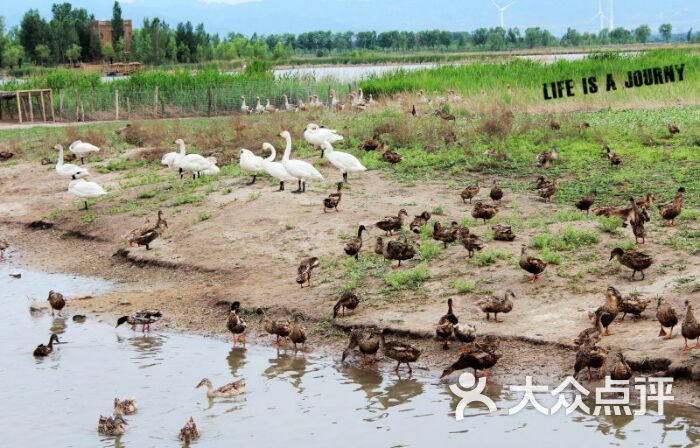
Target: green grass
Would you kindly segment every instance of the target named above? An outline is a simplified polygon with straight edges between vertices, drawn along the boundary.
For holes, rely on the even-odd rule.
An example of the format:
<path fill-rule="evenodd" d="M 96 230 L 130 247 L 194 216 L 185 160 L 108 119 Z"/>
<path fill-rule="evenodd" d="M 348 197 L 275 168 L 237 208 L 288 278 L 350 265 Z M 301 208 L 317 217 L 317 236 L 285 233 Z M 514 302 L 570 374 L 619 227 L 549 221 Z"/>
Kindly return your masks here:
<path fill-rule="evenodd" d="M 200 194 L 191 193 L 187 193 L 175 197 L 169 205 L 172 207 L 188 204 L 197 204 L 202 202 L 205 200 L 205 196 Z"/>
<path fill-rule="evenodd" d="M 618 232 L 621 227 L 623 223 L 622 219 L 618 217 L 609 217 L 601 216 L 597 218 L 598 224 L 598 228 L 604 232 L 613 234 Z"/>
<path fill-rule="evenodd" d="M 438 257 L 442 250 L 443 243 L 439 243 L 434 241 L 427 240 L 421 242 L 419 250 L 421 260 L 428 261 L 432 260 Z"/>
<path fill-rule="evenodd" d="M 688 229 L 678 229 L 671 237 L 664 241 L 665 244 L 675 249 L 684 250 L 692 254 L 700 254 L 700 230 Z"/>
<path fill-rule="evenodd" d="M 530 246 L 537 249 L 548 249 L 556 251 L 568 251 L 577 249 L 584 246 L 594 245 L 598 243 L 599 239 L 597 234 L 591 231 L 577 229 L 570 226 L 565 226 L 559 233 L 555 235 L 548 233 L 535 235 L 530 242 Z"/>
<path fill-rule="evenodd" d="M 444 208 L 442 205 L 438 205 L 432 209 L 431 214 L 436 215 L 443 215 L 444 213 Z"/>
<path fill-rule="evenodd" d="M 495 250 L 488 249 L 477 253 L 473 259 L 475 264 L 478 266 L 486 266 L 491 265 L 496 263 L 500 260 L 508 260 L 512 257 L 507 253 Z"/>
<path fill-rule="evenodd" d="M 424 265 L 419 265 L 411 269 L 401 270 L 397 270 L 387 273 L 384 278 L 386 285 L 393 290 L 406 290 L 404 289 L 416 290 L 420 288 L 426 280 L 430 279 L 432 275 L 431 271 Z"/>
<path fill-rule="evenodd" d="M 460 294 L 465 294 L 470 293 L 474 291 L 476 287 L 474 282 L 470 281 L 461 280 L 458 280 L 454 281 L 453 286 L 457 291 Z"/>
<path fill-rule="evenodd" d="M 110 160 L 105 164 L 98 167 L 98 171 L 104 174 L 117 171 L 122 171 L 142 167 L 149 163 L 145 160 L 117 159 L 119 160 Z"/>
<path fill-rule="evenodd" d="M 210 219 L 211 218 L 211 214 L 210 212 L 202 211 L 204 212 L 200 212 L 198 216 L 200 222 L 201 221 L 205 221 Z"/>

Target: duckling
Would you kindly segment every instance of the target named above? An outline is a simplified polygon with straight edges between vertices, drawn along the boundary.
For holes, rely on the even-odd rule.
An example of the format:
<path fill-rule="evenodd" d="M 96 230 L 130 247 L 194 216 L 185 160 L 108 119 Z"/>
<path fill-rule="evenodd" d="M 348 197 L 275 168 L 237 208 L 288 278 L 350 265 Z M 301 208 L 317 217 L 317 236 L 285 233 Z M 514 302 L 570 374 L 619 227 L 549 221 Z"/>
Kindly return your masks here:
<path fill-rule="evenodd" d="M 186 445 L 199 438 L 199 433 L 197 429 L 196 424 L 191 416 L 189 419 L 180 431 L 178 436 L 179 440 L 183 441 Z"/>
<path fill-rule="evenodd" d="M 674 219 L 682 212 L 683 202 L 683 193 L 685 193 L 685 187 L 680 187 L 677 192 L 673 201 L 668 202 L 664 204 L 659 205 L 659 209 L 661 217 L 665 220 L 669 221 L 671 226 L 675 225 Z"/>
<path fill-rule="evenodd" d="M 433 236 L 432 236 L 434 240 L 443 242 L 445 250 L 447 247 L 448 243 L 452 243 L 457 239 L 459 231 L 459 224 L 453 221 L 450 227 L 443 227 L 440 222 L 434 222 Z"/>
<path fill-rule="evenodd" d="M 334 320 L 337 317 L 338 311 L 342 309 L 342 314 L 343 318 L 346 309 L 351 310 L 355 310 L 359 303 L 359 299 L 357 295 L 352 291 L 345 291 L 341 296 L 334 306 L 333 309 L 333 316 Z"/>
<path fill-rule="evenodd" d="M 672 136 L 675 134 L 680 133 L 680 129 L 679 128 L 676 124 L 672 123 L 671 123 L 669 124 L 668 125 L 668 130 L 671 136 Z"/>
<path fill-rule="evenodd" d="M 360 225 L 358 228 L 357 237 L 350 240 L 345 244 L 344 250 L 346 254 L 350 256 L 354 256 L 355 260 L 359 259 L 359 253 L 362 247 L 363 243 L 362 236 L 362 232 L 366 231 L 365 225 Z"/>
<path fill-rule="evenodd" d="M 622 162 L 622 158 L 617 154 L 611 151 L 609 147 L 605 146 L 604 148 L 606 152 L 605 155 L 609 161 L 612 166 L 619 166 Z"/>
<path fill-rule="evenodd" d="M 589 215 L 589 211 L 591 207 L 594 203 L 597 195 L 597 191 L 593 189 L 588 195 L 578 199 L 575 203 L 576 208 L 582 211 L 585 211 L 587 216 Z"/>
<path fill-rule="evenodd" d="M 512 227 L 506 225 L 498 224 L 491 228 L 493 232 L 494 236 L 494 240 L 503 241 L 513 241 L 516 237 L 512 230 Z"/>
<path fill-rule="evenodd" d="M 633 270 L 633 273 L 631 279 L 634 280 L 636 272 L 641 272 L 642 276 L 642 280 L 644 280 L 644 270 L 650 267 L 653 262 L 653 259 L 650 255 L 630 249 L 626 250 L 618 247 L 613 249 L 611 252 L 610 260 L 617 258 L 621 264 Z"/>
<path fill-rule="evenodd" d="M 587 343 L 580 347 L 576 355 L 573 377 L 576 379 L 581 370 L 585 368 L 588 370 L 588 380 L 591 381 L 592 377 L 591 368 L 598 369 L 599 378 L 602 378 L 602 373 L 605 365 L 608 349 L 595 345 L 595 343 Z"/>
<path fill-rule="evenodd" d="M 469 324 L 458 323 L 454 325 L 453 329 L 455 338 L 460 344 L 460 352 L 466 351 L 465 344 L 469 344 L 473 343 L 476 339 L 476 329 L 473 325 Z"/>
<path fill-rule="evenodd" d="M 383 152 L 383 153 L 380 159 L 392 165 L 394 165 L 402 161 L 403 160 L 403 156 L 392 150 L 388 149 Z"/>
<path fill-rule="evenodd" d="M 398 261 L 397 267 L 400 267 L 401 261 L 410 260 L 416 255 L 416 249 L 408 242 L 406 238 L 402 236 L 398 240 L 389 241 L 386 245 L 381 238 L 377 238 L 377 248 L 382 247 L 382 254 L 385 259 Z"/>
<path fill-rule="evenodd" d="M 700 349 L 700 324 L 695 317 L 692 310 L 692 306 L 688 300 L 685 300 L 684 304 L 686 313 L 681 328 L 681 333 L 685 341 L 683 350 L 687 351 L 692 348 L 696 349 Z M 693 348 L 688 346 L 688 340 L 692 340 L 696 338 L 696 344 Z"/>
<path fill-rule="evenodd" d="M 500 204 L 502 197 L 503 199 L 504 193 L 502 189 L 498 184 L 497 180 L 493 180 L 493 185 L 490 191 L 489 195 L 491 199 L 495 202 L 497 202 Z"/>
<path fill-rule="evenodd" d="M 458 320 L 453 311 L 453 302 L 452 298 L 448 298 L 448 312 L 440 318 L 437 324 L 435 334 L 436 332 L 436 339 L 443 342 L 443 349 L 448 351 L 450 341 L 452 337 L 454 329 L 454 325 L 458 324 Z"/>
<path fill-rule="evenodd" d="M 232 343 L 235 344 L 241 342 L 245 347 L 246 341 L 246 334 L 247 324 L 243 318 L 239 315 L 240 307 L 240 301 L 235 301 L 231 304 L 227 324 L 227 328 L 232 334 Z"/>
<path fill-rule="evenodd" d="M 4 251 L 8 249 L 9 245 L 9 242 L 5 239 L 1 240 L 0 241 L 0 260 L 3 259 L 4 259 Z"/>
<path fill-rule="evenodd" d="M 394 371 L 398 374 L 401 363 L 406 364 L 408 368 L 409 375 L 412 374 L 412 369 L 410 363 L 415 362 L 418 360 L 421 354 L 421 350 L 414 346 L 408 343 L 396 340 L 387 342 L 385 340 L 385 331 L 381 331 L 381 339 L 385 356 L 398 362 Z"/>
<path fill-rule="evenodd" d="M 670 328 L 670 331 L 666 339 L 671 339 L 672 337 L 673 328 L 678 324 L 678 318 L 676 312 L 670 304 L 665 303 L 660 296 L 657 300 L 657 310 L 656 317 L 661 326 L 659 337 L 667 336 L 664 327 Z"/>
<path fill-rule="evenodd" d="M 307 287 L 311 287 L 311 276 L 313 269 L 320 265 L 320 260 L 316 257 L 309 257 L 301 260 L 301 261 L 298 267 L 296 281 L 302 289 L 304 287 L 304 283 L 307 283 Z"/>
<path fill-rule="evenodd" d="M 547 267 L 547 263 L 537 258 L 528 256 L 526 252 L 526 245 L 523 244 L 521 248 L 521 256 L 519 262 L 520 267 L 531 274 L 532 274 L 532 279 L 530 280 L 534 283 L 538 279 L 538 275 L 542 273 Z"/>
<path fill-rule="evenodd" d="M 480 237 L 475 234 L 471 233 L 468 228 L 465 227 L 460 230 L 460 241 L 463 246 L 468 252 L 468 258 L 472 258 L 475 251 L 481 251 L 484 245 L 483 241 Z"/>
<path fill-rule="evenodd" d="M 549 151 L 537 154 L 538 166 L 546 169 L 551 167 L 552 163 L 556 160 L 558 160 L 558 152 L 556 147 L 552 147 Z"/>
<path fill-rule="evenodd" d="M 588 314 L 592 317 L 595 315 L 597 319 L 599 319 L 604 331 L 602 336 L 610 336 L 608 326 L 613 323 L 619 312 L 619 300 L 621 299 L 621 295 L 617 289 L 611 286 L 609 286 L 606 291 L 606 302 L 593 313 Z"/>
<path fill-rule="evenodd" d="M 366 151 L 373 151 L 379 149 L 382 145 L 382 141 L 378 138 L 380 137 L 379 133 L 375 132 L 372 139 L 370 139 L 366 141 L 361 144 L 361 149 L 365 150 Z"/>
<path fill-rule="evenodd" d="M 557 189 L 557 179 L 553 179 L 551 184 L 543 187 L 538 190 L 538 195 L 543 198 L 545 202 L 549 202 L 552 196 L 556 193 Z"/>
<path fill-rule="evenodd" d="M 54 332 L 50 337 L 48 345 L 41 344 L 36 347 L 33 353 L 34 357 L 43 357 L 47 356 L 53 352 L 53 344 L 55 343 L 59 344 L 60 342 L 58 337 Z"/>
<path fill-rule="evenodd" d="M 337 182 L 337 188 L 336 192 L 329 194 L 329 196 L 323 200 L 323 209 L 324 213 L 327 213 L 327 209 L 335 209 L 336 213 L 341 210 L 337 209 L 342 197 L 342 186 L 343 182 Z"/>
<path fill-rule="evenodd" d="M 208 398 L 221 397 L 231 397 L 239 395 L 245 392 L 246 388 L 246 384 L 244 378 L 224 385 L 215 389 L 209 379 L 203 378 L 195 388 L 199 388 L 203 386 L 207 388 L 206 394 Z"/>
<path fill-rule="evenodd" d="M 648 305 L 650 301 L 641 297 L 628 295 L 621 298 L 618 302 L 619 311 L 623 313 L 621 320 L 625 320 L 624 319 L 628 313 L 637 316 L 644 312 Z"/>
<path fill-rule="evenodd" d="M 509 313 L 513 307 L 513 301 L 516 297 L 514 293 L 511 289 L 507 289 L 503 297 L 491 296 L 487 296 L 479 300 L 477 303 L 481 310 L 486 313 L 487 320 L 490 320 L 490 313 L 494 313 L 494 322 L 500 322 L 497 317 L 498 313 Z"/>
<path fill-rule="evenodd" d="M 622 352 L 616 353 L 616 360 L 610 371 L 610 376 L 612 380 L 623 381 L 629 380 L 632 376 L 632 369 L 626 361 Z"/>
<path fill-rule="evenodd" d="M 114 402 L 114 415 L 131 415 L 136 413 L 137 409 L 137 401 L 133 398 L 121 400 L 115 397 Z"/>
<path fill-rule="evenodd" d="M 142 325 L 142 332 L 148 330 L 150 331 L 150 325 L 158 321 L 162 318 L 162 313 L 158 310 L 141 310 L 130 316 L 124 316 L 120 317 L 117 321 L 116 327 L 117 327 L 124 323 L 127 323 L 133 327 L 137 325 Z"/>
<path fill-rule="evenodd" d="M 291 326 L 289 334 L 289 338 L 292 342 L 294 347 L 294 352 L 296 353 L 298 349 L 296 344 L 301 344 L 301 351 L 304 352 L 305 348 L 305 344 L 307 340 L 307 330 L 305 326 L 298 321 L 304 318 L 299 314 L 294 316 L 294 320 Z"/>
<path fill-rule="evenodd" d="M 489 220 L 493 218 L 498 212 L 498 208 L 492 205 L 488 205 L 484 204 L 480 201 L 477 201 L 475 204 L 471 214 L 475 219 L 483 219 L 485 225 L 488 219 Z"/>
<path fill-rule="evenodd" d="M 418 234 L 423 225 L 427 224 L 427 223 L 431 218 L 431 214 L 427 211 L 423 211 L 420 215 L 416 215 L 411 223 L 410 222 L 409 228 L 412 232 Z"/>
<path fill-rule="evenodd" d="M 400 230 L 403 227 L 404 217 L 409 217 L 405 209 L 400 209 L 397 216 L 387 216 L 382 219 L 375 224 L 377 228 L 385 231 L 389 237 L 393 233 L 391 232 Z"/>
<path fill-rule="evenodd" d="M 482 370 L 484 377 L 488 378 L 489 374 L 488 370 L 496 364 L 502 355 L 498 351 L 499 341 L 495 336 L 487 335 L 480 341 L 473 344 L 466 350 L 460 353 L 459 359 L 443 371 L 441 378 L 445 377 L 456 371 L 462 370 L 470 368 L 474 369 L 474 376 L 477 377 L 477 371 Z"/>
<path fill-rule="evenodd" d="M 119 436 L 125 434 L 125 429 L 123 426 L 127 425 L 126 420 L 120 415 L 114 417 L 108 416 L 109 417 L 100 416 L 98 423 L 98 433 L 110 436 Z"/>
<path fill-rule="evenodd" d="M 61 316 L 61 310 L 65 307 L 66 303 L 64 296 L 60 293 L 50 290 L 47 300 L 49 302 L 51 309 L 51 315 L 54 316 L 54 310 L 58 311 L 58 316 Z"/>
<path fill-rule="evenodd" d="M 477 179 L 476 184 L 467 186 L 460 194 L 464 204 L 468 199 L 471 205 L 472 199 L 477 196 L 480 190 L 480 183 Z"/>
<path fill-rule="evenodd" d="M 353 329 L 350 334 L 350 340 L 348 346 L 343 352 L 341 361 L 344 361 L 354 348 L 358 348 L 362 356 L 362 365 L 367 366 L 367 355 L 376 355 L 380 346 L 380 338 L 376 337 L 376 333 L 371 327 L 366 327 L 362 329 Z"/>

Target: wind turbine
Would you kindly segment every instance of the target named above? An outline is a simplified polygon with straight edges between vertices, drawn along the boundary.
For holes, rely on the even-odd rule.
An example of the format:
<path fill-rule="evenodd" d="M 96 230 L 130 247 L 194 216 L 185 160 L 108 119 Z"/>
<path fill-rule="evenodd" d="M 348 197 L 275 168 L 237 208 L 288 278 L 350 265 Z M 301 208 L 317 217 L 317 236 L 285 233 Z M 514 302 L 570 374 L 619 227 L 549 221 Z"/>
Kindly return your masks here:
<path fill-rule="evenodd" d="M 500 27 L 504 29 L 504 14 L 505 10 L 514 4 L 516 2 L 512 2 L 502 7 L 499 5 L 493 0 L 492 1 L 492 2 L 497 9 L 499 13 L 500 21 Z"/>
<path fill-rule="evenodd" d="M 602 4 L 602 0 L 599 0 L 599 9 L 595 17 L 599 19 L 600 21 L 600 30 L 601 32 L 604 28 L 604 20 L 606 17 L 604 13 L 603 14 Z"/>
<path fill-rule="evenodd" d="M 610 9 L 609 14 L 610 14 L 609 19 L 609 31 L 612 31 L 614 28 L 614 15 L 613 0 L 610 0 L 609 9 Z"/>

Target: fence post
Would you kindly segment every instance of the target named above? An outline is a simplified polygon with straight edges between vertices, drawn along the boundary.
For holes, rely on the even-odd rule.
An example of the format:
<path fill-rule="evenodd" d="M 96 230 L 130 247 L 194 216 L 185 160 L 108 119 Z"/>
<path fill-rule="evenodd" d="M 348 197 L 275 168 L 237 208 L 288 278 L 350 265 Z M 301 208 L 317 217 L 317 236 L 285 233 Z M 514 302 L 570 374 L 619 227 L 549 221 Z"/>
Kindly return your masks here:
<path fill-rule="evenodd" d="M 21 124 L 23 122 L 22 113 L 22 107 L 21 103 L 20 94 L 18 90 L 16 93 L 16 97 L 18 112 L 19 123 Z"/>
<path fill-rule="evenodd" d="M 153 113 L 155 118 L 159 117 L 158 116 L 158 106 L 159 90 L 159 86 L 155 86 L 154 92 L 153 109 Z"/>
<path fill-rule="evenodd" d="M 42 119 L 45 123 L 46 121 L 46 112 L 45 108 L 44 91 L 40 91 L 40 103 L 41 107 Z"/>
<path fill-rule="evenodd" d="M 114 98 L 115 108 L 115 120 L 119 121 L 119 93 L 118 89 L 115 89 L 114 95 L 115 94 Z"/>
<path fill-rule="evenodd" d="M 131 113 L 130 106 L 130 97 L 128 96 L 126 96 L 126 102 L 127 112 L 127 116 L 130 120 L 131 115 L 129 114 Z"/>
<path fill-rule="evenodd" d="M 51 113 L 51 117 L 53 122 L 55 123 L 54 106 L 54 101 L 53 90 L 49 90 L 49 94 Z"/>
<path fill-rule="evenodd" d="M 75 95 L 76 97 L 75 102 L 76 112 L 75 117 L 76 115 L 75 122 L 80 121 L 80 106 L 79 108 L 80 102 L 80 94 L 78 90 L 76 88 L 75 91 Z"/>
<path fill-rule="evenodd" d="M 33 109 L 32 98 L 32 94 L 30 90 L 28 93 L 28 99 L 29 113 L 30 121 L 34 121 Z"/>
<path fill-rule="evenodd" d="M 64 100 L 65 92 L 62 88 L 59 92 L 59 117 L 62 122 L 64 118 Z"/>
<path fill-rule="evenodd" d="M 212 87 L 208 87 L 208 111 L 207 116 L 210 117 L 212 112 L 212 95 L 213 97 Z"/>

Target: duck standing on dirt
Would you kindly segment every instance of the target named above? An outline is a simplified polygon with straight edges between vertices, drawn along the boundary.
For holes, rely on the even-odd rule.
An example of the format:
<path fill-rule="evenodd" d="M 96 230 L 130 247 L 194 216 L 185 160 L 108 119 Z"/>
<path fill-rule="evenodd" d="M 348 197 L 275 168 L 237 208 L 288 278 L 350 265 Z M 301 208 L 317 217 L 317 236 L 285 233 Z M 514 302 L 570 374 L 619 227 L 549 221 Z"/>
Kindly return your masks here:
<path fill-rule="evenodd" d="M 550 184 L 538 189 L 538 193 L 541 198 L 543 198 L 545 202 L 549 202 L 552 196 L 556 193 L 557 189 L 557 179 L 553 179 Z"/>
<path fill-rule="evenodd" d="M 372 328 L 368 327 L 360 329 L 355 329 L 351 330 L 349 344 L 343 352 L 341 360 L 344 361 L 354 348 L 359 348 L 358 349 L 362 355 L 362 365 L 367 366 L 367 355 L 376 355 L 380 346 L 380 339 Z"/>
<path fill-rule="evenodd" d="M 513 307 L 513 301 L 516 297 L 514 293 L 511 289 L 507 289 L 503 297 L 499 297 L 491 295 L 481 299 L 476 303 L 485 314 L 488 321 L 490 318 L 490 314 L 493 313 L 495 322 L 500 322 L 497 317 L 498 313 L 509 313 Z"/>
<path fill-rule="evenodd" d="M 437 241 L 443 242 L 445 250 L 447 247 L 448 243 L 451 243 L 457 240 L 460 228 L 458 223 L 453 221 L 450 227 L 443 227 L 441 223 L 436 221 L 434 225 L 432 238 Z"/>
<path fill-rule="evenodd" d="M 301 260 L 301 261 L 298 267 L 296 281 L 303 288 L 306 282 L 308 287 L 311 287 L 311 275 L 313 270 L 320 265 L 320 260 L 316 257 L 309 257 Z"/>
<path fill-rule="evenodd" d="M 666 339 L 672 339 L 673 328 L 678 324 L 678 318 L 676 312 L 673 307 L 664 301 L 660 296 L 657 300 L 657 310 L 656 317 L 661 326 L 658 337 L 662 337 L 667 335 L 663 327 L 670 328 L 670 331 Z"/>
<path fill-rule="evenodd" d="M 476 328 L 470 324 L 458 323 L 454 325 L 454 332 L 455 338 L 460 344 L 460 352 L 466 351 L 465 345 L 474 343 L 476 339 Z"/>
<path fill-rule="evenodd" d="M 526 252 L 528 248 L 523 244 L 521 248 L 521 256 L 519 262 L 519 266 L 526 271 L 532 275 L 531 280 L 533 283 L 537 281 L 538 277 L 547 267 L 547 263 L 537 258 L 528 256 Z"/>
<path fill-rule="evenodd" d="M 475 219 L 483 219 L 485 225 L 488 219 L 489 220 L 493 218 L 498 212 L 498 208 L 492 205 L 488 205 L 484 204 L 480 201 L 477 201 L 475 204 L 471 214 Z"/>
<path fill-rule="evenodd" d="M 66 303 L 63 294 L 50 290 L 47 300 L 49 302 L 51 309 L 51 315 L 54 316 L 54 310 L 58 312 L 58 316 L 61 316 L 61 310 L 65 307 Z"/>
<path fill-rule="evenodd" d="M 588 380 L 591 381 L 592 377 L 591 369 L 597 369 L 599 378 L 603 378 L 603 371 L 608 352 L 607 348 L 600 347 L 595 344 L 590 342 L 581 346 L 577 351 L 573 376 L 575 380 L 582 369 L 586 368 L 588 371 Z"/>
<path fill-rule="evenodd" d="M 114 417 L 108 416 L 109 417 L 100 416 L 98 423 L 98 433 L 109 436 L 120 436 L 125 433 L 125 429 L 123 426 L 127 425 L 126 420 L 120 415 Z"/>
<path fill-rule="evenodd" d="M 480 190 L 480 183 L 477 179 L 476 184 L 467 186 L 460 194 L 464 204 L 468 199 L 470 204 L 472 203 L 472 199 L 477 196 Z"/>
<path fill-rule="evenodd" d="M 179 433 L 178 438 L 187 445 L 193 441 L 199 439 L 199 433 L 196 424 L 191 416 Z"/>
<path fill-rule="evenodd" d="M 156 224 L 152 227 L 135 229 L 130 232 L 128 239 L 129 246 L 135 245 L 140 246 L 145 246 L 146 250 L 150 250 L 150 244 L 163 233 L 164 229 L 168 228 L 167 221 L 163 217 L 163 213 L 159 209 Z"/>
<path fill-rule="evenodd" d="M 342 173 L 343 182 L 348 182 L 348 173 L 358 173 L 366 171 L 366 167 L 354 156 L 348 153 L 334 150 L 332 145 L 328 141 L 324 141 L 321 146 L 322 150 L 321 157 L 325 156 L 328 161 Z"/>
<path fill-rule="evenodd" d="M 623 313 L 621 320 L 624 320 L 627 314 L 631 314 L 638 317 L 644 312 L 648 305 L 650 301 L 641 297 L 629 295 L 624 296 L 618 301 L 619 311 Z"/>
<path fill-rule="evenodd" d="M 643 281 L 645 277 L 644 270 L 650 267 L 653 262 L 653 258 L 645 253 L 629 249 L 623 249 L 618 247 L 611 250 L 610 262 L 615 258 L 623 265 L 633 270 L 631 280 L 634 280 L 636 272 L 641 272 Z"/>
<path fill-rule="evenodd" d="M 329 194 L 329 196 L 323 200 L 323 205 L 324 207 L 323 210 L 326 214 L 328 209 L 335 209 L 336 212 L 339 212 L 338 206 L 342 198 L 342 182 L 337 182 L 337 188 L 336 192 Z"/>
<path fill-rule="evenodd" d="M 695 317 L 692 310 L 692 306 L 688 300 L 685 300 L 684 304 L 686 313 L 681 328 L 681 333 L 684 339 L 684 350 L 690 350 L 691 348 L 700 349 L 700 324 Z M 693 347 L 688 347 L 688 340 L 694 340 L 695 339 L 697 344 Z"/>
<path fill-rule="evenodd" d="M 346 243 L 344 249 L 345 253 L 350 256 L 353 256 L 356 260 L 359 259 L 359 254 L 362 247 L 363 246 L 362 233 L 366 231 L 365 225 L 360 225 L 358 228 L 357 236 Z"/>
<path fill-rule="evenodd" d="M 305 344 L 307 340 L 307 330 L 305 326 L 299 321 L 304 318 L 300 314 L 296 314 L 292 323 L 290 327 L 289 338 L 292 341 L 295 354 L 298 350 L 297 344 L 301 344 L 301 351 L 304 352 L 305 348 Z"/>
<path fill-rule="evenodd" d="M 452 338 L 454 330 L 454 325 L 458 324 L 458 320 L 453 311 L 453 302 L 452 298 L 448 298 L 448 312 L 440 318 L 436 327 L 436 339 L 443 342 L 443 349 L 448 351 L 450 342 Z"/>
<path fill-rule="evenodd" d="M 431 214 L 427 211 L 423 211 L 420 215 L 416 215 L 411 223 L 410 222 L 409 228 L 412 232 L 417 234 L 420 233 L 422 226 L 426 225 L 431 218 Z"/>
<path fill-rule="evenodd" d="M 141 310 L 129 316 L 124 316 L 120 317 L 117 321 L 116 327 L 118 327 L 124 323 L 126 323 L 132 326 L 132 328 L 137 325 L 142 325 L 142 332 L 146 331 L 146 330 L 150 331 L 150 325 L 158 321 L 162 318 L 162 313 L 158 310 Z"/>
<path fill-rule="evenodd" d="M 384 348 L 384 352 L 385 356 L 398 362 L 394 370 L 397 374 L 402 363 L 407 365 L 409 374 L 412 374 L 412 369 L 410 363 L 415 362 L 418 360 L 421 354 L 421 350 L 414 346 L 408 343 L 396 340 L 387 342 L 385 340 L 385 336 L 386 330 L 381 332 L 382 345 Z"/>
<path fill-rule="evenodd" d="M 503 199 L 504 193 L 502 189 L 498 184 L 497 180 L 493 180 L 493 185 L 490 191 L 489 195 L 491 199 L 495 202 L 497 202 L 500 204 L 502 197 Z"/>
<path fill-rule="evenodd" d="M 209 379 L 205 378 L 199 382 L 196 388 L 204 387 L 208 388 L 206 394 L 208 398 L 221 397 L 231 397 L 239 395 L 245 392 L 246 388 L 246 384 L 244 379 L 237 380 L 215 389 Z"/>
<path fill-rule="evenodd" d="M 473 258 L 475 251 L 481 251 L 484 245 L 484 241 L 480 237 L 473 233 L 471 233 L 467 227 L 462 227 L 459 234 L 460 242 L 463 246 L 468 252 L 468 258 Z"/>
<path fill-rule="evenodd" d="M 664 204 L 659 205 L 659 209 L 661 217 L 665 220 L 668 221 L 671 226 L 675 225 L 674 219 L 682 212 L 683 202 L 683 195 L 685 192 L 685 187 L 680 187 L 677 191 L 675 198 L 671 201 Z"/>
<path fill-rule="evenodd" d="M 54 332 L 50 337 L 48 344 L 46 345 L 41 344 L 36 347 L 33 353 L 34 357 L 43 357 L 47 356 L 53 352 L 53 343 L 59 344 L 60 342 L 57 335 Z"/>
<path fill-rule="evenodd" d="M 578 347 L 588 344 L 594 344 L 598 342 L 602 336 L 604 330 L 601 321 L 601 313 L 596 313 L 594 326 L 582 330 L 574 340 L 574 344 Z"/>
<path fill-rule="evenodd" d="M 337 317 L 338 311 L 342 309 L 342 314 L 343 318 L 346 309 L 351 310 L 355 310 L 359 303 L 359 299 L 357 295 L 352 291 L 345 291 L 341 296 L 334 306 L 333 309 L 333 316 L 334 320 Z"/>
<path fill-rule="evenodd" d="M 576 208 L 582 211 L 585 211 L 588 216 L 590 209 L 595 202 L 597 194 L 597 190 L 592 190 L 588 195 L 578 199 L 575 203 Z"/>
<path fill-rule="evenodd" d="M 597 321 L 599 320 L 604 330 L 602 336 L 609 336 L 610 334 L 608 328 L 611 323 L 613 323 L 619 312 L 619 300 L 621 300 L 621 295 L 617 289 L 611 286 L 609 286 L 606 291 L 606 300 L 605 304 L 598 308 L 593 313 L 589 313 L 589 317 L 595 316 Z"/>
<path fill-rule="evenodd" d="M 245 346 L 246 342 L 246 334 L 247 324 L 243 318 L 239 315 L 240 309 L 240 301 L 235 301 L 231 304 L 227 324 L 227 328 L 232 334 L 232 342 L 234 345 L 239 342 Z"/>
<path fill-rule="evenodd" d="M 121 400 L 115 397 L 114 402 L 114 415 L 131 415 L 137 412 L 137 401 L 133 398 Z"/>
<path fill-rule="evenodd" d="M 390 241 L 386 244 L 384 244 L 382 238 L 378 236 L 375 251 L 380 248 L 385 259 L 390 260 L 397 260 L 398 262 L 397 268 L 401 266 L 401 261 L 409 260 L 415 257 L 416 253 L 415 249 L 407 240 L 403 235 L 399 239 Z"/>
<path fill-rule="evenodd" d="M 513 231 L 511 226 L 500 224 L 498 224 L 490 228 L 493 232 L 493 236 L 494 240 L 501 241 L 513 241 L 516 237 Z"/>
<path fill-rule="evenodd" d="M 626 381 L 631 379 L 632 375 L 632 369 L 626 361 L 622 352 L 616 353 L 616 362 L 612 367 L 610 371 L 610 376 L 612 380 L 621 381 Z"/>
<path fill-rule="evenodd" d="M 631 220 L 630 223 L 633 234 L 635 237 L 635 244 L 640 244 L 638 239 L 641 239 L 641 244 L 645 244 L 646 232 L 643 219 L 639 218 L 640 219 Z"/>
<path fill-rule="evenodd" d="M 375 224 L 377 228 L 385 231 L 389 237 L 393 233 L 391 232 L 400 230 L 402 228 L 405 216 L 407 219 L 408 215 L 405 209 L 400 209 L 397 216 L 387 216 L 382 219 Z"/>
<path fill-rule="evenodd" d="M 448 376 L 454 372 L 470 368 L 474 370 L 474 376 L 477 377 L 478 371 L 481 370 L 485 378 L 489 377 L 489 369 L 495 365 L 502 356 L 498 349 L 500 341 L 494 336 L 488 335 L 481 340 L 468 347 L 464 352 L 460 353 L 459 359 L 442 372 L 441 378 Z"/>

